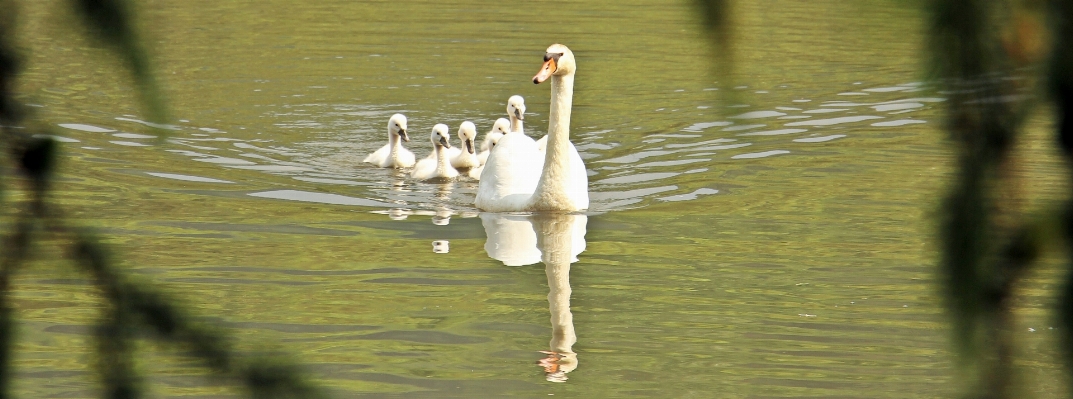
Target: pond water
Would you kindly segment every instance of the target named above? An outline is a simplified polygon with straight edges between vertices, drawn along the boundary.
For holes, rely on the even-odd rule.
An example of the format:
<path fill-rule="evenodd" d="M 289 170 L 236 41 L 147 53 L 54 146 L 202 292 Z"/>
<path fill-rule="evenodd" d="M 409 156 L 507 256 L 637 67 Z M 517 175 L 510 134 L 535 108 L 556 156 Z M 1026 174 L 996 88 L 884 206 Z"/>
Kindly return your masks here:
<path fill-rule="evenodd" d="M 716 77 L 697 17 L 688 2 L 535 2 L 492 4 L 474 1 L 431 2 L 265 1 L 194 2 L 161 0 L 137 8 L 175 122 L 161 130 L 149 128 L 120 64 L 82 39 L 59 1 L 23 2 L 20 31 L 29 61 L 18 91 L 53 128 L 66 156 L 55 197 L 78 224 L 98 227 L 125 269 L 190 305 L 192 312 L 228 328 L 242 350 L 286 352 L 339 397 L 576 397 L 893 398 L 945 396 L 957 393 L 948 330 L 935 283 L 934 209 L 951 166 L 938 124 L 944 97 L 921 81 L 923 13 L 904 2 L 782 1 L 742 2 L 735 11 L 734 80 Z M 571 135 L 588 168 L 592 209 L 574 216 L 481 214 L 472 204 L 477 182 L 425 183 L 360 161 L 385 142 L 387 117 L 398 112 L 409 117 L 410 147 L 421 158 L 431 150 L 425 138 L 434 123 L 476 122 L 481 140 L 512 94 L 526 97 L 526 132 L 538 138 L 547 128 L 549 86 L 531 84 L 546 47 L 557 41 L 572 47 L 578 62 Z M 40 261 L 17 280 L 21 327 L 17 388 L 24 397 L 94 397 L 91 326 L 101 307 L 97 293 L 64 262 Z M 1054 271 L 1031 278 L 1023 305 L 1025 379 L 1045 383 L 1034 394 L 1046 398 L 1063 392 L 1051 345 L 1047 292 Z M 173 347 L 145 344 L 141 362 L 154 397 L 226 397 L 242 391 L 211 378 Z M 1049 177 L 1061 165 L 1052 159 L 1039 168 Z"/>

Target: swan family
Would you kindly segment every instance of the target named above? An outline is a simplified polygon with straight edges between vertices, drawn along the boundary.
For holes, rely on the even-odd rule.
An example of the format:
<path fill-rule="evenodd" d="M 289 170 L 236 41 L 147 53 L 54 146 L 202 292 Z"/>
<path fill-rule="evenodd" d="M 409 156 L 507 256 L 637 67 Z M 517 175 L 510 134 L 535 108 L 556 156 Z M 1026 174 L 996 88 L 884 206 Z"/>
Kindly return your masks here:
<path fill-rule="evenodd" d="M 383 168 L 412 168 L 411 177 L 421 180 L 451 180 L 463 175 L 480 181 L 474 205 L 479 209 L 490 212 L 573 212 L 588 209 L 588 176 L 582 159 L 570 140 L 569 131 L 576 63 L 572 52 L 563 44 L 554 44 L 546 49 L 543 65 L 533 79 L 534 85 L 550 80 L 551 95 L 548 134 L 537 141 L 525 134 L 523 126 L 525 106 L 522 96 L 511 96 L 507 102 L 507 119 L 500 118 L 486 135 L 478 154 L 476 146 L 476 126 L 470 121 L 463 122 L 456 133 L 462 145 L 451 147 L 448 125 L 438 124 L 433 127 L 430 139 L 433 149 L 429 156 L 416 162 L 412 152 L 403 147 L 402 143 L 410 141 L 406 128 L 406 118 L 401 114 L 394 114 L 388 121 L 388 143 L 365 158 L 364 162 Z"/>

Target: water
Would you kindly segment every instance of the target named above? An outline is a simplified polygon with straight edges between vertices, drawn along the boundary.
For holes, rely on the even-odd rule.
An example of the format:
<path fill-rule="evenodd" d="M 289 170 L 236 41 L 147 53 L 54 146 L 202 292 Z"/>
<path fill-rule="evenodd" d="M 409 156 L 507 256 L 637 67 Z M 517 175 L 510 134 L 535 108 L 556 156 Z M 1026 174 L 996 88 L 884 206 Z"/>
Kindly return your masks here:
<path fill-rule="evenodd" d="M 210 4 L 165 1 L 142 5 L 139 10 L 175 120 L 162 131 L 149 128 L 117 63 L 65 28 L 70 22 L 56 1 L 24 5 L 21 38 L 32 51 L 19 91 L 51 125 L 67 156 L 56 196 L 76 223 L 99 227 L 126 269 L 190 305 L 194 312 L 229 328 L 242 350 L 289 352 L 338 397 L 614 397 L 934 397 L 956 393 L 946 323 L 936 291 L 933 209 L 950 169 L 938 122 L 944 98 L 920 80 L 922 14 L 898 1 L 861 4 L 774 1 L 739 5 L 733 82 L 711 75 L 710 53 L 688 4 L 528 2 L 493 6 L 476 2 L 322 2 L 238 1 Z M 427 131 L 436 123 L 476 122 L 480 141 L 513 93 L 527 98 L 526 132 L 537 137 L 547 128 L 548 86 L 529 83 L 547 46 L 556 41 L 569 45 L 579 59 L 571 138 L 589 167 L 591 209 L 582 216 L 483 215 L 472 206 L 476 182 L 425 183 L 359 162 L 385 142 L 387 117 L 405 112 L 418 158 L 428 154 Z M 93 397 L 90 325 L 101 309 L 98 295 L 66 263 L 42 261 L 17 280 L 21 327 L 18 388 L 25 397 Z M 1024 373 L 1041 398 L 1062 393 L 1047 310 L 1053 268 L 1027 281 L 1021 311 Z M 240 392 L 180 357 L 177 349 L 144 344 L 142 363 L 154 397 L 220 397 Z M 1039 144 L 1026 153 L 1041 160 L 1034 189 L 1054 199 L 1060 163 Z"/>

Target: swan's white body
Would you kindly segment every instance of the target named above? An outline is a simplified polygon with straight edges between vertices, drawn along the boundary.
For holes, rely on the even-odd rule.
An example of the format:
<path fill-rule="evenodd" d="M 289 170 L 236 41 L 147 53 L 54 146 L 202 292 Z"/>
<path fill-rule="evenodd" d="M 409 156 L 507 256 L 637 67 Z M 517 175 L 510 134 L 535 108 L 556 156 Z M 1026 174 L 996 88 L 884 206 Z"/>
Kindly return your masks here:
<path fill-rule="evenodd" d="M 395 114 L 389 119 L 388 126 L 388 143 L 365 158 L 363 162 L 370 163 L 383 168 L 403 168 L 415 166 L 415 157 L 413 153 L 402 146 L 402 141 L 410 141 L 406 134 L 406 127 L 407 121 L 405 116 L 401 114 Z"/>
<path fill-rule="evenodd" d="M 548 48 L 544 66 L 534 79 L 534 83 L 539 83 L 551 77 L 551 100 L 547 152 L 539 151 L 536 142 L 525 135 L 512 132 L 502 138 L 491 153 L 482 173 L 475 202 L 476 207 L 492 212 L 545 211 L 571 212 L 586 209 L 589 204 L 585 166 L 576 149 L 569 140 L 569 129 L 575 67 L 574 58 L 569 49 L 562 45 L 556 44 Z"/>
<path fill-rule="evenodd" d="M 476 128 L 472 122 L 468 121 L 464 121 L 460 126 L 457 133 L 461 143 L 458 147 L 449 149 L 450 158 L 450 162 L 453 167 L 460 170 L 475 168 L 481 165 L 477 155 L 475 146 Z"/>
<path fill-rule="evenodd" d="M 448 150 L 450 148 L 448 127 L 443 124 L 437 124 L 432 128 L 431 141 L 433 144 L 433 152 L 427 157 L 416 164 L 412 172 L 411 177 L 421 180 L 440 179 L 451 179 L 458 176 L 458 171 L 450 165 Z"/>

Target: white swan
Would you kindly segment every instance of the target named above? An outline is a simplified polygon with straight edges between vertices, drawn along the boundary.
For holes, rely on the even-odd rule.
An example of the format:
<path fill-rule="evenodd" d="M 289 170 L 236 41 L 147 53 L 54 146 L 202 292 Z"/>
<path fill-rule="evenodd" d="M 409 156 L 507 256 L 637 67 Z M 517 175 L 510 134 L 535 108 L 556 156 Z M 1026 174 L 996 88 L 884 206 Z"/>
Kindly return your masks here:
<path fill-rule="evenodd" d="M 546 135 L 535 141 L 537 142 L 536 143 L 538 151 L 545 152 L 547 146 L 548 136 Z"/>
<path fill-rule="evenodd" d="M 469 121 L 463 121 L 457 132 L 458 137 L 462 143 L 459 147 L 450 149 L 450 162 L 453 167 L 457 169 L 468 169 L 475 168 L 481 165 L 481 164 L 476 154 L 475 139 L 477 133 L 475 125 Z"/>
<path fill-rule="evenodd" d="M 510 120 L 510 132 L 524 133 L 523 124 L 525 109 L 524 98 L 519 95 L 513 95 L 508 99 L 507 106 L 507 113 Z"/>
<path fill-rule="evenodd" d="M 383 168 L 404 168 L 414 166 L 415 161 L 415 157 L 413 153 L 402 146 L 401 141 L 411 141 L 406 134 L 407 118 L 401 114 L 393 114 L 389 120 L 388 125 L 388 143 L 365 158 L 363 162 L 370 163 Z"/>
<path fill-rule="evenodd" d="M 449 133 L 447 125 L 443 124 L 436 124 L 432 129 L 430 140 L 433 144 L 433 152 L 427 157 L 416 164 L 411 175 L 412 178 L 423 180 L 438 179 L 450 179 L 458 176 L 458 172 L 450 164 L 448 157 L 447 151 L 450 147 L 449 140 Z"/>
<path fill-rule="evenodd" d="M 566 46 L 555 44 L 547 48 L 544 65 L 532 81 L 537 84 L 551 78 L 551 100 L 548 131 L 548 142 L 546 154 L 538 150 L 535 141 L 523 134 L 512 133 L 504 136 L 492 151 L 482 173 L 475 202 L 476 207 L 486 211 L 499 212 L 532 211 L 561 211 L 570 212 L 586 209 L 589 204 L 585 166 L 576 149 L 569 140 L 569 129 L 572 100 L 574 75 L 576 68 L 574 56 Z"/>
<path fill-rule="evenodd" d="M 500 118 L 495 121 L 491 130 L 486 134 L 481 146 L 481 151 L 478 155 L 478 159 L 483 166 L 486 163 L 492 149 L 504 135 L 510 132 L 510 122 L 505 118 Z"/>

